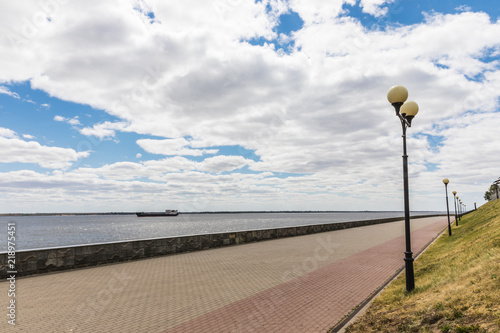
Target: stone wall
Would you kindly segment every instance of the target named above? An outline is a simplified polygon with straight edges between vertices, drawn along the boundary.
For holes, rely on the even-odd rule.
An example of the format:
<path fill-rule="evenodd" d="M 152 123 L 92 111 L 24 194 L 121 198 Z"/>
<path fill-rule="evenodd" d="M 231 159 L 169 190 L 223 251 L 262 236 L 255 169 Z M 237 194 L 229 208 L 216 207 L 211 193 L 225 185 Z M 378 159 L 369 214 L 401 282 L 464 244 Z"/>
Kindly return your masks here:
<path fill-rule="evenodd" d="M 266 240 L 303 235 L 389 222 L 403 220 L 399 218 L 393 218 L 315 225 L 311 225 L 272 229 L 222 233 L 214 234 L 152 239 L 111 243 L 71 246 L 67 247 L 16 251 L 16 276 L 24 276 L 71 269 L 139 259 L 157 256 L 174 254 L 232 245 L 242 244 Z M 0 278 L 4 280 L 7 276 L 7 253 L 0 253 Z M 415 216 L 411 219 L 435 216 L 439 215 L 427 215 L 425 216 Z"/>

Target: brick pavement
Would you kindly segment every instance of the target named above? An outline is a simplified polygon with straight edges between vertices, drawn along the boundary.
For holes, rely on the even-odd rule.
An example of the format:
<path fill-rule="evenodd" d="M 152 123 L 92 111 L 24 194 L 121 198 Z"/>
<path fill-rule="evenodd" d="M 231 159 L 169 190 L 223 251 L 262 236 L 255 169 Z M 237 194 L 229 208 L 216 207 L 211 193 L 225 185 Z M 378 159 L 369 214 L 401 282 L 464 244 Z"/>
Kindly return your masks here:
<path fill-rule="evenodd" d="M 402 265 L 402 250 L 405 246 L 404 235 L 396 238 L 338 261 L 282 284 L 259 293 L 251 297 L 247 298 L 165 331 L 165 333 L 198 332 L 325 332 L 338 322 L 356 306 L 363 301 L 397 271 Z M 444 225 L 430 225 L 414 232 L 412 239 L 412 249 L 419 251 L 442 229 Z"/>
<path fill-rule="evenodd" d="M 6 322 L 0 324 L 0 331 L 43 332 L 324 332 L 364 299 L 403 265 L 404 231 L 403 222 L 390 223 L 269 241 L 84 269 L 17 279 L 17 327 L 9 327 Z M 412 220 L 412 247 L 415 253 L 441 231 L 448 222 L 444 217 Z M 7 295 L 8 283 L 0 283 L 0 295 Z"/>

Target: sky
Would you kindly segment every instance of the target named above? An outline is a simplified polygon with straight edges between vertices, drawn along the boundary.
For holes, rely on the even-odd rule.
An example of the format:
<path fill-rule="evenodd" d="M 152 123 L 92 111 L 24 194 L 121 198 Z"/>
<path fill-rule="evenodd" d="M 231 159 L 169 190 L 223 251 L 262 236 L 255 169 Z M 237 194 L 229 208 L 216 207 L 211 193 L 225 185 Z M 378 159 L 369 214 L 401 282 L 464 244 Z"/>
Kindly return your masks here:
<path fill-rule="evenodd" d="M 449 178 L 450 209 L 454 211 L 451 191 L 456 191 L 468 209 L 484 203 L 483 194 L 500 175 L 500 150 L 498 142 L 500 123 L 500 8 L 495 0 L 444 0 L 194 0 L 172 1 L 140 0 L 79 1 L 67 0 L 3 1 L 0 6 L 0 213 L 16 213 L 154 211 L 174 208 L 182 211 L 315 210 L 403 210 L 402 127 L 385 95 L 391 86 L 404 85 L 420 109 L 407 133 L 411 211 L 446 211 L 444 177 Z"/>

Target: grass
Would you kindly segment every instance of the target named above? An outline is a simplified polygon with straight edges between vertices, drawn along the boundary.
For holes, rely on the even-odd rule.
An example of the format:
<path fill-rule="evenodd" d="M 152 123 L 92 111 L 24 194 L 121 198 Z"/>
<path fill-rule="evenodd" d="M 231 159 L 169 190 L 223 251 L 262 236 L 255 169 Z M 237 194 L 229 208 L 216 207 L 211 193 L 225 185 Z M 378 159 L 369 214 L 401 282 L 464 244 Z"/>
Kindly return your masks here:
<path fill-rule="evenodd" d="M 458 227 L 452 227 L 453 236 L 449 237 L 447 231 L 414 262 L 416 289 L 410 293 L 405 292 L 405 277 L 403 273 L 387 287 L 358 320 L 347 328 L 345 332 L 451 332 L 500 332 L 500 199 L 487 203 L 474 212 L 462 217 Z"/>

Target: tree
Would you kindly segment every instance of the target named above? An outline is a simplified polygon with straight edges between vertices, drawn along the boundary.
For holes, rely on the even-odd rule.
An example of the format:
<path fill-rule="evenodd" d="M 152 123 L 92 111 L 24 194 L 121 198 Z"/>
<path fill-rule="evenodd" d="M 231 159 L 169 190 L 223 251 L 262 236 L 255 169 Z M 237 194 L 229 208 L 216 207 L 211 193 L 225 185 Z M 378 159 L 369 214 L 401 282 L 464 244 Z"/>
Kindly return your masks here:
<path fill-rule="evenodd" d="M 486 191 L 484 195 L 484 199 L 488 201 L 492 200 L 491 199 L 491 193 L 490 191 Z"/>
<path fill-rule="evenodd" d="M 489 189 L 489 190 L 485 192 L 484 199 L 488 201 L 491 201 L 492 199 L 492 194 L 495 194 L 495 198 L 498 199 L 499 187 L 497 184 L 492 184 Z"/>

